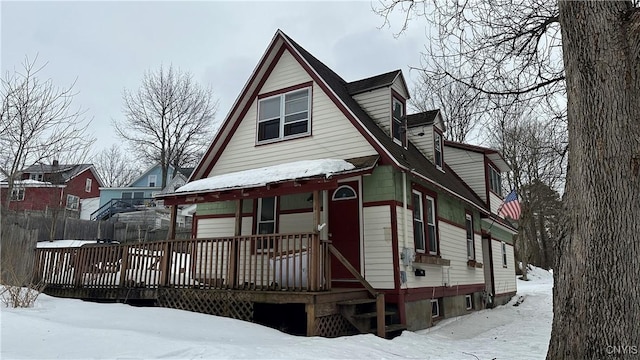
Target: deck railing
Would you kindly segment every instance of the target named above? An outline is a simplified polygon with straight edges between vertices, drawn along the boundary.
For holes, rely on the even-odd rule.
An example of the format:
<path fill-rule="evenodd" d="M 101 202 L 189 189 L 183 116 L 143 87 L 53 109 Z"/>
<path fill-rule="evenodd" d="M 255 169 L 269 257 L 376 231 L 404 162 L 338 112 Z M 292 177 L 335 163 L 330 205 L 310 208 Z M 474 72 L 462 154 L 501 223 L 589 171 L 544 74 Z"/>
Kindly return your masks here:
<path fill-rule="evenodd" d="M 186 288 L 312 291 L 330 290 L 329 242 L 320 240 L 316 233 L 298 233 L 293 234 L 273 234 L 204 239 L 174 240 L 132 244 L 99 244 L 77 248 L 41 248 L 36 250 L 36 259 L 34 271 L 36 278 L 56 287 L 93 288 L 152 288 L 163 287 Z"/>

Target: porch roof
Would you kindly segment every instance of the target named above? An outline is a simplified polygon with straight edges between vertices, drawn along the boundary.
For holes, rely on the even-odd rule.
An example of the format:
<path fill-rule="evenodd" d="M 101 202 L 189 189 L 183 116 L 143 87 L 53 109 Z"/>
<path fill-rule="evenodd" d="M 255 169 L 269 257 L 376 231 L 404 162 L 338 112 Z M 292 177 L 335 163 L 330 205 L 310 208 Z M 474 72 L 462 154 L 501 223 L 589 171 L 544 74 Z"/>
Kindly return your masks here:
<path fill-rule="evenodd" d="M 198 180 L 190 182 L 179 188 L 174 193 L 160 194 L 155 197 L 164 200 L 166 204 L 177 204 L 222 201 L 243 198 L 262 197 L 269 194 L 278 195 L 297 192 L 291 189 L 306 186 L 311 190 L 329 189 L 337 186 L 337 179 L 341 177 L 350 176 L 367 171 L 371 171 L 379 159 L 378 155 L 343 160 L 339 159 L 323 159 L 299 161 L 224 174 Z"/>

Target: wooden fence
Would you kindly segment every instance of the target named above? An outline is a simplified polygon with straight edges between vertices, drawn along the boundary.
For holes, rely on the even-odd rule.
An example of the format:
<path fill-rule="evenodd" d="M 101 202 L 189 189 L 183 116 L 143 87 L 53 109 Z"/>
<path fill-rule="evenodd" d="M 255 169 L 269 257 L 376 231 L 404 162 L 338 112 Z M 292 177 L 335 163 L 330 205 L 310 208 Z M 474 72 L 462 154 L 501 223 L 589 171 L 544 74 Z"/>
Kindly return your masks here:
<path fill-rule="evenodd" d="M 53 287 L 110 288 L 154 288 L 167 286 L 177 288 L 313 291 L 330 290 L 330 274 L 328 242 L 320 241 L 317 234 L 310 233 L 241 236 L 221 238 L 161 241 L 135 244 L 93 244 L 75 248 L 46 248 L 36 249 L 34 276 Z"/>

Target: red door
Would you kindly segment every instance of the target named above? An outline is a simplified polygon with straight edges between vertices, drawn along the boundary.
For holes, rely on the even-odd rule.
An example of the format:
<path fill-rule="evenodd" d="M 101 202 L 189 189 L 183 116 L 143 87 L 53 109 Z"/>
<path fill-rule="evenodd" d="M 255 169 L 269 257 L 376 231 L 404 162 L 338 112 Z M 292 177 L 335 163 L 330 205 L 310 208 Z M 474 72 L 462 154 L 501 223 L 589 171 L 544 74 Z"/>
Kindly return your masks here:
<path fill-rule="evenodd" d="M 328 225 L 329 237 L 333 245 L 349 262 L 356 270 L 360 271 L 360 227 L 359 204 L 358 181 L 352 181 L 350 182 L 341 183 L 338 188 L 330 192 L 329 203 Z M 331 266 L 333 286 L 342 286 L 355 283 L 359 284 L 355 278 L 340 261 L 339 262 L 334 256 L 331 260 Z"/>

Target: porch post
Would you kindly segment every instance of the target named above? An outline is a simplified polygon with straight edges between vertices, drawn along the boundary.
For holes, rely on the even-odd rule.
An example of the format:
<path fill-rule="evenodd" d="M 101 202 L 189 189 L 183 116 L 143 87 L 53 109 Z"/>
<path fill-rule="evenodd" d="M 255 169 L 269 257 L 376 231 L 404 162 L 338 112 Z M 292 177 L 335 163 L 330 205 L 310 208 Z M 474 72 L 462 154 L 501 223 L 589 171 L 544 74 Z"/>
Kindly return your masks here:
<path fill-rule="evenodd" d="M 235 221 L 234 234 L 234 238 L 231 244 L 231 257 L 229 263 L 229 283 L 233 289 L 237 286 L 238 268 L 238 260 L 239 256 L 238 241 L 237 237 L 241 236 L 242 230 L 242 199 L 238 199 L 236 202 Z"/>
<path fill-rule="evenodd" d="M 312 271 L 309 273 L 310 277 L 309 282 L 311 291 L 317 291 L 320 287 L 320 276 L 321 263 L 319 235 L 319 231 L 318 228 L 320 224 L 320 194 L 318 190 L 313 190 L 313 232 L 314 234 L 311 240 L 310 250 L 311 254 L 311 267 Z"/>
<path fill-rule="evenodd" d="M 167 235 L 167 240 L 171 240 L 175 239 L 176 235 L 177 209 L 178 211 L 177 205 L 171 205 L 170 210 L 170 214 L 169 229 Z"/>

